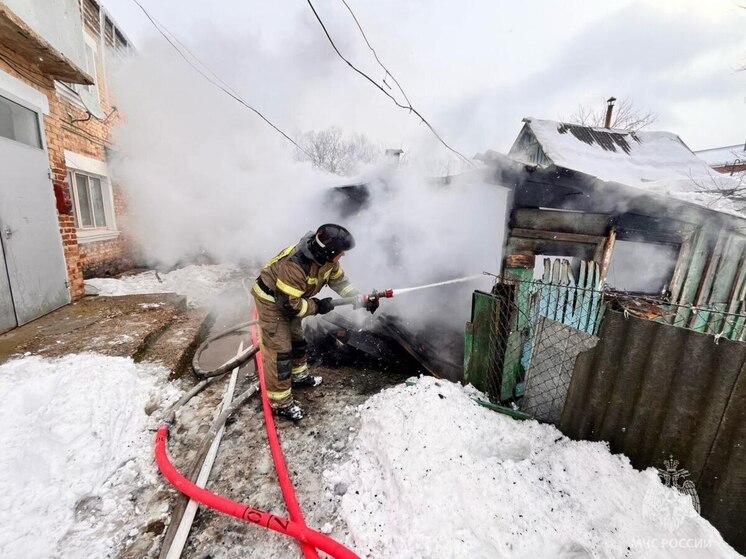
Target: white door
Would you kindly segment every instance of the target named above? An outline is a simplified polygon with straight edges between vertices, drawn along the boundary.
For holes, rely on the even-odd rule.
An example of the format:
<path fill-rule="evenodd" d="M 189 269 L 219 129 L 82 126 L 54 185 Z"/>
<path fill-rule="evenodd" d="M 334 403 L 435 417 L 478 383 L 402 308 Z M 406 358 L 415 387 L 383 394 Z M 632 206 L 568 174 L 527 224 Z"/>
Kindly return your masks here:
<path fill-rule="evenodd" d="M 0 277 L 5 270 L 7 285 L 0 279 L 0 331 L 8 328 L 8 286 L 16 322 L 20 326 L 69 302 L 64 256 L 56 209 L 53 189 L 49 175 L 49 161 L 43 142 L 42 128 L 38 112 L 0 95 L 0 233 L 4 266 L 0 265 Z"/>

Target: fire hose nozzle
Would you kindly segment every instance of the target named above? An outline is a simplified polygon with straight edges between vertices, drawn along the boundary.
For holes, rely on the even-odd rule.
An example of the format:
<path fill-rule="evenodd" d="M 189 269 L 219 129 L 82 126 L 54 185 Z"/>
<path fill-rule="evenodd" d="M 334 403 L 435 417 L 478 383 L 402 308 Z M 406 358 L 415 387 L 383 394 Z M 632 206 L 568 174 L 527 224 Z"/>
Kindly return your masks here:
<path fill-rule="evenodd" d="M 366 305 L 369 301 L 374 300 L 376 301 L 382 298 L 391 298 L 395 295 L 393 289 L 387 289 L 380 291 L 374 290 L 368 294 L 361 294 L 356 296 L 339 299 L 334 299 L 332 303 L 334 307 L 349 305 L 358 305 L 362 306 Z"/>
<path fill-rule="evenodd" d="M 359 296 L 363 303 L 367 302 L 370 300 L 376 300 L 382 298 L 391 298 L 394 296 L 393 289 L 386 289 L 381 291 L 374 290 L 369 294 L 364 294 Z"/>

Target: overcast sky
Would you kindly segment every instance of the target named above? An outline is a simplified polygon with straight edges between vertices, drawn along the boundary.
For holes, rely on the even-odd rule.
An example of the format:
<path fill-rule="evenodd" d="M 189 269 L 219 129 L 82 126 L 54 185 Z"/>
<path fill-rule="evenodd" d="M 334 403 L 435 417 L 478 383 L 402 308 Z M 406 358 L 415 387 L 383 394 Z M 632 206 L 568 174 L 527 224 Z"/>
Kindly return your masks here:
<path fill-rule="evenodd" d="M 589 1 L 573 0 L 372 1 L 348 0 L 382 61 L 399 80 L 410 99 L 451 144 L 468 155 L 491 149 L 507 152 L 525 116 L 553 119 L 569 116 L 580 103 L 603 108 L 606 97 L 630 98 L 640 107 L 658 114 L 658 121 L 650 128 L 674 131 L 694 150 L 746 142 L 746 71 L 736 71 L 746 63 L 746 11 L 730 0 Z M 250 102 L 290 133 L 333 126 L 364 134 L 386 147 L 408 147 L 433 141 L 415 117 L 396 107 L 335 55 L 305 0 L 274 2 L 251 0 L 140 0 L 153 15 Z M 313 1 L 342 52 L 377 79 L 384 77 L 341 0 Z M 132 0 L 103 0 L 105 6 L 144 57 L 162 40 Z M 171 64 L 184 63 L 176 59 L 164 60 L 164 80 Z M 194 110 L 210 111 L 210 98 Z"/>

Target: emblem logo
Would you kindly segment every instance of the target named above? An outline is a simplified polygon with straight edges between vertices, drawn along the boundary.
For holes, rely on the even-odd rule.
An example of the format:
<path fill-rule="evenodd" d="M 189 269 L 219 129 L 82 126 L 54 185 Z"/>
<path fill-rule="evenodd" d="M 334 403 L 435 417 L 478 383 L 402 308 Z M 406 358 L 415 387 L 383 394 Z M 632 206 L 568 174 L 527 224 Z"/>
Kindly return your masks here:
<path fill-rule="evenodd" d="M 665 469 L 657 469 L 661 483 L 652 483 L 645 496 L 643 506 L 643 516 L 655 521 L 671 532 L 679 528 L 686 519 L 699 514 L 700 510 L 699 498 L 693 481 L 686 479 L 691 475 L 689 471 L 684 469 L 679 469 L 679 462 L 669 455 L 669 459 L 664 461 Z"/>

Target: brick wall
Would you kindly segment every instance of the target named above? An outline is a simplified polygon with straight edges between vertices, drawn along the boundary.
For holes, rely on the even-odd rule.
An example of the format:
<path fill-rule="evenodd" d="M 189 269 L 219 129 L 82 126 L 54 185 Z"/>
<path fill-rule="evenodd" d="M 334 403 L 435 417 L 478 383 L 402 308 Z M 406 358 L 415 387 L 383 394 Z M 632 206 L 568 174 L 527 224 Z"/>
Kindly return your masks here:
<path fill-rule="evenodd" d="M 0 53 L 13 63 L 9 64 L 0 58 L 0 69 L 45 94 L 49 103 L 49 114 L 44 116 L 44 129 L 52 176 L 52 182 L 57 200 L 58 219 L 66 264 L 70 294 L 73 301 L 84 296 L 83 278 L 98 275 L 108 275 L 119 272 L 132 266 L 134 249 L 126 233 L 127 213 L 127 202 L 125 194 L 119 185 L 112 184 L 112 190 L 116 222 L 119 233 L 116 239 L 94 242 L 83 242 L 78 237 L 71 204 L 72 194 L 68 179 L 68 169 L 65 162 L 65 149 L 101 161 L 106 161 L 106 152 L 112 127 L 117 123 L 118 113 L 113 113 L 105 122 L 89 117 L 86 110 L 80 104 L 60 95 L 55 88 L 54 80 L 40 73 L 39 69 L 14 52 L 0 45 Z M 107 116 L 112 112 L 111 93 L 105 85 L 105 74 L 101 61 L 102 54 L 100 45 L 97 57 L 97 83 L 101 105 Z M 92 29 L 86 20 L 85 31 L 98 42 L 98 29 Z"/>
<path fill-rule="evenodd" d="M 60 112 L 65 149 L 102 161 L 106 161 L 106 149 L 109 144 L 111 131 L 121 117 L 115 109 L 112 93 L 107 86 L 103 58 L 110 64 L 115 60 L 110 53 L 103 53 L 98 26 L 98 14 L 90 11 L 96 6 L 89 2 L 84 2 L 84 23 L 85 33 L 97 43 L 98 49 L 96 60 L 97 85 L 100 104 L 106 116 L 103 121 L 93 118 L 88 118 L 87 111 L 78 103 L 65 96 L 58 95 L 55 105 Z M 133 245 L 127 234 L 127 220 L 128 206 L 126 196 L 121 186 L 112 182 L 112 193 L 116 224 L 119 234 L 118 238 L 104 241 L 87 241 L 82 238 L 78 239 L 81 270 L 84 277 L 108 276 L 133 267 Z"/>

